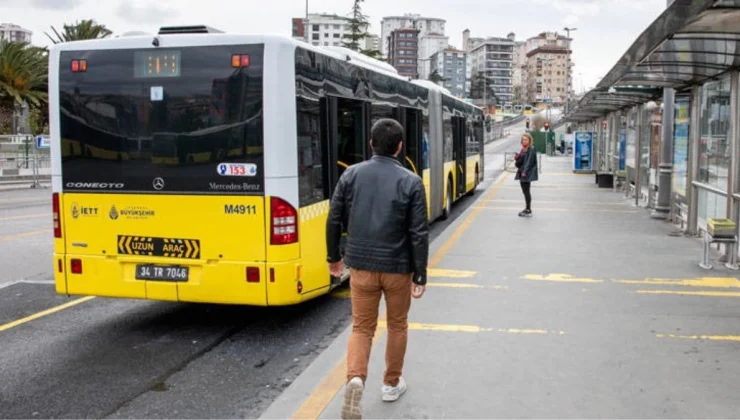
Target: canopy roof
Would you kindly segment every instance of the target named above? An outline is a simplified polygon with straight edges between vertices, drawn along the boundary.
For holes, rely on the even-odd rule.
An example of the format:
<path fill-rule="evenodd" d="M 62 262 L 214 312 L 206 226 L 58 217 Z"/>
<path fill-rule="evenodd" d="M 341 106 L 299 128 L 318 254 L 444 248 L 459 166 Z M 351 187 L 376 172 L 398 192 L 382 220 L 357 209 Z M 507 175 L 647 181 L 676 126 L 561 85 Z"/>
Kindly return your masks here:
<path fill-rule="evenodd" d="M 610 112 L 640 104 L 659 97 L 662 88 L 672 88 L 680 90 L 709 81 L 731 70 L 740 68 L 740 0 L 676 0 L 641 34 L 594 90 L 587 93 L 570 113 L 564 117 L 564 121 L 583 121 L 599 117 Z"/>

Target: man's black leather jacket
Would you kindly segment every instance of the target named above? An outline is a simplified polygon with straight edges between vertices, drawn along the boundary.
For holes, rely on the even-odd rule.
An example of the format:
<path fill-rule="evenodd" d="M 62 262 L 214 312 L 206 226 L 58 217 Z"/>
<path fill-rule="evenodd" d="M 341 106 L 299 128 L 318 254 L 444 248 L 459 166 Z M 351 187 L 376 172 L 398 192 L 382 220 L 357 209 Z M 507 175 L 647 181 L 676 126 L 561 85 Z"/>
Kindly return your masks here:
<path fill-rule="evenodd" d="M 344 256 L 345 265 L 354 269 L 392 273 L 414 273 L 413 282 L 426 285 L 429 241 L 426 195 L 422 179 L 402 166 L 396 158 L 376 155 L 373 159 L 348 167 L 340 178 L 332 198 L 326 233 L 328 257 L 328 262 L 338 262 L 341 258 L 339 246 L 344 225 L 348 234 Z"/>

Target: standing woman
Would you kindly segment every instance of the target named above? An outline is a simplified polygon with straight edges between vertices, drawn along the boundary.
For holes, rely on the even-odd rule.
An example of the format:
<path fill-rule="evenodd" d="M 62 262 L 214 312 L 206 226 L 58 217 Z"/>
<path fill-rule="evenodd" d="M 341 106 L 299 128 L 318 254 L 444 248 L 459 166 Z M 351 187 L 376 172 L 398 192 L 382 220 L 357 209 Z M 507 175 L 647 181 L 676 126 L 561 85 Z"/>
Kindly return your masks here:
<path fill-rule="evenodd" d="M 521 138 L 522 149 L 515 157 L 515 163 L 518 170 L 514 179 L 519 180 L 525 199 L 526 209 L 519 213 L 519 217 L 527 217 L 532 215 L 531 206 L 531 182 L 538 181 L 538 164 L 536 151 L 533 146 L 533 137 L 528 133 L 524 133 Z"/>

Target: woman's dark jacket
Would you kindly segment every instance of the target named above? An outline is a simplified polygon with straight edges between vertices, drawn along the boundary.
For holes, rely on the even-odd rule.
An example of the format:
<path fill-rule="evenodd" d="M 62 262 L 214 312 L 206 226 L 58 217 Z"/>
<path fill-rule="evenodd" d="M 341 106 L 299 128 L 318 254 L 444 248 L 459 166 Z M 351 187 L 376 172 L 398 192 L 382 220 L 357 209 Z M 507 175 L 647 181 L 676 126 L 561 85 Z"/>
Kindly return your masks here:
<path fill-rule="evenodd" d="M 520 154 L 517 158 L 516 165 L 518 169 L 514 180 L 519 180 L 523 182 L 530 182 L 538 180 L 538 164 L 536 151 L 533 146 L 530 146 L 524 154 Z"/>

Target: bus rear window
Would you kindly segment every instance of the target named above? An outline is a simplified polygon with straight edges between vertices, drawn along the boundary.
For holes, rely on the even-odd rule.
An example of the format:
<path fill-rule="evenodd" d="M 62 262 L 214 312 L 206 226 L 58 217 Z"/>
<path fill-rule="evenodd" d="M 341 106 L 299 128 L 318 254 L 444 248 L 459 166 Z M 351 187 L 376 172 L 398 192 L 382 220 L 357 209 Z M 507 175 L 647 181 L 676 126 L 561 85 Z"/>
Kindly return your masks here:
<path fill-rule="evenodd" d="M 66 191 L 117 192 L 259 194 L 264 192 L 262 109 L 263 45 L 215 46 L 118 50 L 67 51 L 60 56 L 60 118 L 63 186 Z"/>

